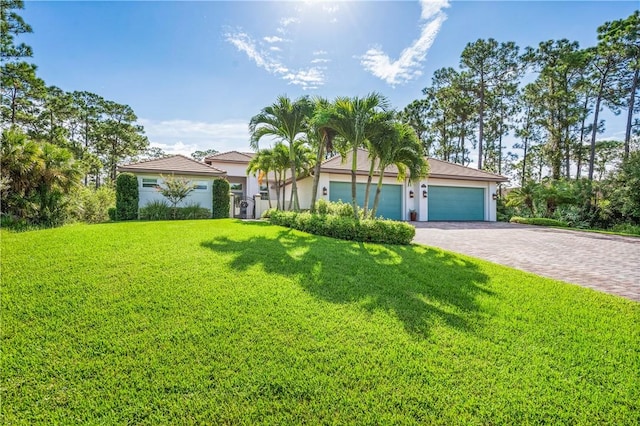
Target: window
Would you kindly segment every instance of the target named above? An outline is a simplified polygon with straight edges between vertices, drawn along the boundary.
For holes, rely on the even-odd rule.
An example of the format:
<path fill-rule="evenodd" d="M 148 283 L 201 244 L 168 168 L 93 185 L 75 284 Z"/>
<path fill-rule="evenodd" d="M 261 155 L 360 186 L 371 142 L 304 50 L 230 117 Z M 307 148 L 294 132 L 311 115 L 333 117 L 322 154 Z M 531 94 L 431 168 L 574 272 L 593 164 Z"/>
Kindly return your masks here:
<path fill-rule="evenodd" d="M 260 187 L 260 192 L 261 198 L 265 200 L 269 199 L 269 193 L 268 186 L 265 184 L 261 184 Z"/>
<path fill-rule="evenodd" d="M 197 190 L 207 190 L 208 188 L 207 182 L 205 181 L 199 181 L 194 183 L 194 189 Z"/>
<path fill-rule="evenodd" d="M 142 187 L 145 188 L 155 188 L 158 186 L 157 179 L 155 178 L 142 178 Z"/>
<path fill-rule="evenodd" d="M 243 189 L 243 184 L 241 183 L 230 183 L 230 190 L 233 191 L 242 191 Z"/>

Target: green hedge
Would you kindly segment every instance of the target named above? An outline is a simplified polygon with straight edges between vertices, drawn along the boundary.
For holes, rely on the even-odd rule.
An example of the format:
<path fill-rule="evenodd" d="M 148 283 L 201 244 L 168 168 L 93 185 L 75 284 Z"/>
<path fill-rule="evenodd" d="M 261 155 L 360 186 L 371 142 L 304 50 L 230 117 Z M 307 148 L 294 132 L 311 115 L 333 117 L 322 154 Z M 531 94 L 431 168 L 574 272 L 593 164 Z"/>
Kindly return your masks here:
<path fill-rule="evenodd" d="M 230 209 L 230 199 L 229 195 L 230 189 L 229 182 L 225 179 L 215 179 L 213 182 L 213 199 L 212 203 L 213 209 L 213 218 L 228 218 Z"/>
<path fill-rule="evenodd" d="M 558 220 L 546 218 L 527 218 L 514 216 L 510 220 L 511 223 L 515 223 L 533 225 L 556 227 L 568 227 L 568 223 Z"/>
<path fill-rule="evenodd" d="M 139 198 L 137 178 L 132 173 L 120 173 L 116 179 L 116 205 L 115 220 L 132 220 L 137 219 Z"/>
<path fill-rule="evenodd" d="M 388 220 L 374 219 L 366 219 L 358 221 L 351 217 L 325 214 L 313 214 L 309 212 L 298 213 L 289 211 L 269 210 L 268 215 L 271 223 L 318 235 L 322 235 L 345 240 L 393 244 L 410 244 L 415 235 L 415 228 L 407 223 Z"/>

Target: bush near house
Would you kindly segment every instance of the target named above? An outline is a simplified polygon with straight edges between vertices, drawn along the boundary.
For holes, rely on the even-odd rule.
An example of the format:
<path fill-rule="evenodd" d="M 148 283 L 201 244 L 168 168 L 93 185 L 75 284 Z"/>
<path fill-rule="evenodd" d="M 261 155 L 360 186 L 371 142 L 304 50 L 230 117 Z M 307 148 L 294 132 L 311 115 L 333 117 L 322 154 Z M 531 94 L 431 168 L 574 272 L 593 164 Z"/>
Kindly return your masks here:
<path fill-rule="evenodd" d="M 212 216 L 214 219 L 225 218 L 229 218 L 230 203 L 230 199 L 229 195 L 230 189 L 229 182 L 225 179 L 215 179 L 213 182 L 213 201 L 212 205 L 213 211 Z"/>
<path fill-rule="evenodd" d="M 130 173 L 120 173 L 116 180 L 116 203 L 115 220 L 132 220 L 137 219 L 138 213 L 139 194 L 138 189 L 138 182 L 136 176 Z"/>
<path fill-rule="evenodd" d="M 357 221 L 352 217 L 353 211 L 351 205 L 344 203 L 328 203 L 323 200 L 316 204 L 317 213 L 284 211 L 271 209 L 266 211 L 263 217 L 268 217 L 271 223 L 295 229 L 313 234 L 331 237 L 346 240 L 405 245 L 410 244 L 415 235 L 415 228 L 407 223 L 381 219 L 362 219 Z"/>
<path fill-rule="evenodd" d="M 202 207 L 197 203 L 193 203 L 183 207 L 173 207 L 163 200 L 159 201 L 152 201 L 146 204 L 146 206 L 140 209 L 139 215 L 141 220 L 168 220 L 203 219 L 207 219 L 211 218 L 211 210 Z"/>

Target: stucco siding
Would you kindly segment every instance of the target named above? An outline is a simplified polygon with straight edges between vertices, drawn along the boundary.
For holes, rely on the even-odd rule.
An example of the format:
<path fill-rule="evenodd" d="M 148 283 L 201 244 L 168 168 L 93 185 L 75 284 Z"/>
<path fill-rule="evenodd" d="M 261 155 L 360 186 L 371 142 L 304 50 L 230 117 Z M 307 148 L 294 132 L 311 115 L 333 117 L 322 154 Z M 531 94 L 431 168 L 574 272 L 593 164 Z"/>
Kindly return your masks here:
<path fill-rule="evenodd" d="M 175 176 L 185 178 L 193 183 L 206 184 L 207 189 L 196 189 L 189 194 L 182 202 L 178 204 L 178 207 L 183 207 L 190 204 L 197 203 L 202 207 L 212 210 L 212 191 L 213 179 L 209 177 L 179 176 Z M 145 174 L 136 175 L 138 180 L 139 198 L 139 208 L 145 207 L 149 202 L 156 201 L 163 201 L 168 202 L 166 198 L 158 191 L 152 187 L 143 187 L 143 179 L 157 179 L 158 184 L 164 183 L 161 175 Z"/>

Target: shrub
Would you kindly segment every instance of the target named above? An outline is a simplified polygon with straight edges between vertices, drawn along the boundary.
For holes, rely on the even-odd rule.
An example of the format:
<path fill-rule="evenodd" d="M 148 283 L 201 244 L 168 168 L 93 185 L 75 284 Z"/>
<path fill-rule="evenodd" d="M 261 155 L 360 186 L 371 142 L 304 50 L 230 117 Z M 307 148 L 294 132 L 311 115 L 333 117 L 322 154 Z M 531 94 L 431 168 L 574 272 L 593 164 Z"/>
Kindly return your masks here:
<path fill-rule="evenodd" d="M 545 226 L 568 227 L 567 223 L 559 220 L 546 218 L 526 218 L 514 216 L 510 220 L 511 223 L 515 223 L 532 225 Z"/>
<path fill-rule="evenodd" d="M 137 218 L 139 198 L 137 177 L 130 173 L 120 173 L 116 180 L 116 220 L 132 220 Z"/>
<path fill-rule="evenodd" d="M 334 214 L 316 214 L 308 212 L 299 213 L 288 211 L 273 210 L 269 213 L 271 223 L 300 230 L 309 233 L 347 240 L 394 244 L 409 244 L 415 235 L 415 228 L 406 223 L 388 220 L 368 219 L 357 221 L 353 218 Z"/>
<path fill-rule="evenodd" d="M 144 207 L 140 209 L 139 215 L 141 220 L 165 220 L 171 217 L 171 209 L 169 205 L 166 201 L 162 200 L 155 200 L 147 203 Z"/>
<path fill-rule="evenodd" d="M 266 210 L 262 213 L 262 218 L 266 219 L 271 217 L 272 213 L 278 210 L 275 208 L 271 208 Z"/>
<path fill-rule="evenodd" d="M 72 216 L 77 220 L 89 223 L 97 223 L 104 222 L 110 219 L 109 212 L 110 208 L 114 208 L 114 218 L 115 216 L 115 208 L 116 194 L 113 188 L 106 186 L 102 186 L 96 190 L 88 187 L 81 187 L 74 195 L 74 203 Z"/>
<path fill-rule="evenodd" d="M 225 179 L 215 179 L 213 182 L 213 200 L 212 204 L 213 210 L 212 216 L 214 219 L 219 218 L 225 218 L 229 217 L 230 205 L 230 196 L 229 198 L 230 187 L 228 181 Z"/>
<path fill-rule="evenodd" d="M 178 220 L 191 219 L 206 219 L 211 218 L 211 213 L 210 209 L 202 208 L 199 204 L 195 203 L 183 207 L 173 208 L 165 200 L 157 200 L 149 202 L 145 207 L 140 209 L 140 220 L 170 220 L 174 219 Z"/>
<path fill-rule="evenodd" d="M 107 212 L 108 214 L 109 219 L 112 221 L 116 221 L 116 208 L 114 207 L 110 207 Z"/>
<path fill-rule="evenodd" d="M 619 233 L 634 235 L 636 235 L 640 236 L 640 225 L 624 224 L 619 224 L 612 227 L 611 231 Z"/>

